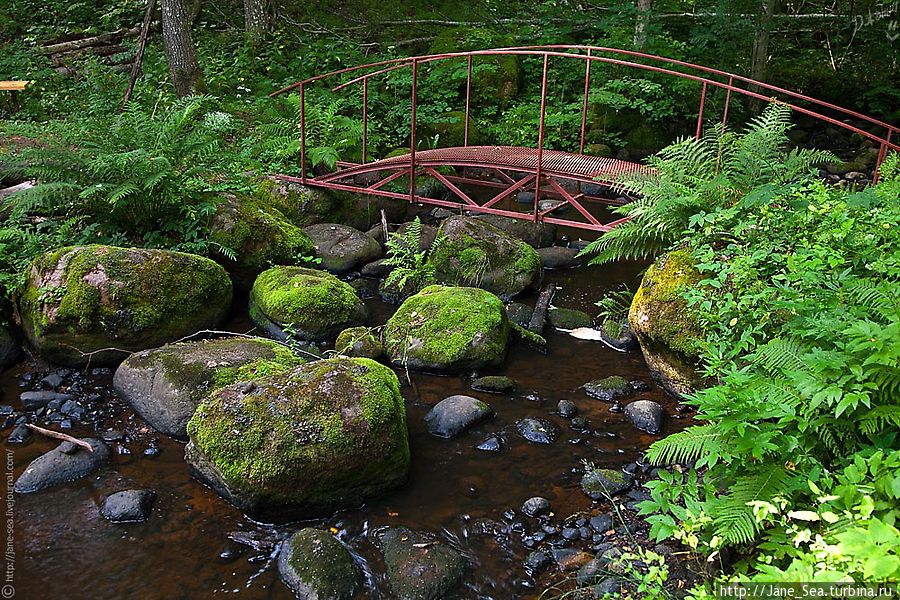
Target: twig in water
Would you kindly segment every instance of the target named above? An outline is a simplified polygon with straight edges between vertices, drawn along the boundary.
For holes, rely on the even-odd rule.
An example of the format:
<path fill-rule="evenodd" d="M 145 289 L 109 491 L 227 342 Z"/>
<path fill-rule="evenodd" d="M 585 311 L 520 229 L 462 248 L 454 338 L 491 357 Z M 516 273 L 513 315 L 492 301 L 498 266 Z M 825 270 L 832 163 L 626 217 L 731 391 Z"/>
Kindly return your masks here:
<path fill-rule="evenodd" d="M 48 437 L 70 442 L 83 448 L 90 452 L 94 451 L 92 446 L 87 442 L 64 433 L 43 428 L 29 423 L 25 425 L 30 429 Z"/>

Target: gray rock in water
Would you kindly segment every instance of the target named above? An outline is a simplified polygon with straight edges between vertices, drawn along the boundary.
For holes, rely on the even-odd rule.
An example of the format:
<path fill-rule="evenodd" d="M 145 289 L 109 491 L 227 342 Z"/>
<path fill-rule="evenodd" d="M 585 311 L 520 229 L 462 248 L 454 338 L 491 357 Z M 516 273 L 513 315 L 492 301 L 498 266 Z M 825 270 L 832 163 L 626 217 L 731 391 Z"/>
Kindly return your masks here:
<path fill-rule="evenodd" d="M 565 418 L 570 418 L 575 417 L 578 413 L 578 409 L 574 402 L 567 399 L 563 399 L 558 402 L 557 411 L 559 415 Z"/>
<path fill-rule="evenodd" d="M 529 576 L 534 577 L 538 575 L 549 567 L 553 562 L 552 557 L 546 552 L 538 550 L 530 553 L 526 559 L 524 564 L 526 572 Z"/>
<path fill-rule="evenodd" d="M 558 436 L 559 430 L 555 425 L 546 420 L 529 417 L 521 420 L 516 423 L 516 429 L 520 436 L 533 443 L 548 445 L 554 443 Z"/>
<path fill-rule="evenodd" d="M 551 506 L 550 501 L 542 497 L 532 497 L 524 502 L 520 509 L 522 513 L 529 517 L 537 517 L 549 513 Z"/>
<path fill-rule="evenodd" d="M 661 430 L 665 412 L 661 405 L 653 401 L 647 400 L 637 400 L 626 405 L 624 411 L 625 416 L 628 417 L 634 426 L 643 431 L 653 434 L 658 434 Z"/>
<path fill-rule="evenodd" d="M 282 579 L 299 600 L 347 600 L 353 596 L 357 583 L 358 575 L 352 557 L 343 544 L 327 532 L 311 528 L 304 528 L 283 544 L 279 554 L 278 568 Z"/>
<path fill-rule="evenodd" d="M 584 327 L 590 328 L 594 325 L 592 316 L 582 311 L 562 308 L 556 308 L 549 311 L 547 316 L 550 324 L 557 329 L 568 330 L 572 330 Z"/>
<path fill-rule="evenodd" d="M 605 533 L 611 529 L 612 529 L 612 520 L 610 516 L 606 515 L 596 515 L 591 518 L 589 522 L 591 528 L 598 533 Z"/>
<path fill-rule="evenodd" d="M 339 274 L 347 273 L 357 267 L 373 261 L 382 256 L 382 250 L 377 241 L 361 231 L 344 225 L 324 223 L 305 227 L 304 231 L 312 240 L 316 249 L 316 256 L 322 260 L 321 266 L 332 273 Z"/>
<path fill-rule="evenodd" d="M 156 499 L 156 493 L 151 490 L 126 490 L 109 495 L 103 502 L 100 508 L 100 514 L 105 518 L 115 523 L 138 522 L 146 520 L 150 514 Z"/>
<path fill-rule="evenodd" d="M 597 500 L 611 497 L 629 489 L 632 484 L 632 477 L 628 474 L 610 469 L 594 469 L 586 473 L 582 478 L 581 483 L 582 491 L 592 499 Z"/>
<path fill-rule="evenodd" d="M 68 394 L 51 391 L 29 391 L 21 394 L 20 399 L 24 410 L 29 411 L 34 411 L 44 407 L 54 401 L 58 401 L 60 405 L 72 399 L 72 395 Z"/>
<path fill-rule="evenodd" d="M 454 395 L 441 400 L 426 414 L 425 419 L 429 433 L 438 437 L 451 438 L 456 437 L 470 428 L 493 417 L 495 413 L 489 405 L 473 397 L 462 395 Z"/>
<path fill-rule="evenodd" d="M 381 542 L 388 579 L 391 588 L 398 600 L 439 600 L 458 583 L 465 571 L 466 563 L 462 555 L 457 551 L 440 542 L 433 536 L 403 528 L 389 528 L 382 535 Z"/>
<path fill-rule="evenodd" d="M 633 389 L 623 377 L 619 376 L 612 376 L 596 380 L 585 384 L 583 388 L 588 396 L 608 402 L 616 401 L 626 397 L 633 393 Z"/>
<path fill-rule="evenodd" d="M 546 269 L 567 269 L 580 265 L 580 260 L 575 258 L 579 251 L 575 249 L 555 246 L 540 248 L 537 251 L 541 258 L 542 264 Z"/>
<path fill-rule="evenodd" d="M 24 424 L 18 424 L 12 431 L 7 439 L 7 444 L 24 444 L 31 436 L 31 430 Z"/>
<path fill-rule="evenodd" d="M 91 438 L 82 438 L 93 447 L 93 452 L 89 452 L 85 449 L 81 449 L 73 454 L 65 454 L 63 444 L 33 460 L 15 482 L 14 490 L 19 493 L 30 493 L 79 479 L 96 471 L 109 459 L 110 453 L 108 447 L 101 441 Z"/>
<path fill-rule="evenodd" d="M 490 436 L 478 445 L 477 444 L 476 449 L 487 452 L 500 452 L 503 448 L 503 441 L 501 437 L 495 434 Z"/>
<path fill-rule="evenodd" d="M 518 388 L 515 380 L 505 376 L 483 376 L 472 381 L 471 386 L 473 390 L 492 393 L 503 394 L 514 394 Z"/>
<path fill-rule="evenodd" d="M 527 305 L 517 302 L 512 302 L 506 305 L 506 309 L 508 317 L 511 322 L 523 327 L 527 328 L 531 320 L 533 312 L 533 308 Z"/>
<path fill-rule="evenodd" d="M 392 265 L 385 264 L 385 259 L 379 259 L 364 265 L 361 270 L 361 274 L 366 277 L 382 278 L 388 275 L 393 269 Z"/>

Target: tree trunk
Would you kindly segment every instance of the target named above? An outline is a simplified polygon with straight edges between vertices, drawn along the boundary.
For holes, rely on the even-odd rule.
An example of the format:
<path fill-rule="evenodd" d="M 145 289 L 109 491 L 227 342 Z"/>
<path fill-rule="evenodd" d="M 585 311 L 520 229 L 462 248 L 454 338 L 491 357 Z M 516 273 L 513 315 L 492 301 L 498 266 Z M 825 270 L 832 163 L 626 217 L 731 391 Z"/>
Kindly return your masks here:
<path fill-rule="evenodd" d="M 183 0 L 161 0 L 162 16 L 162 30 L 166 54 L 172 80 L 176 95 L 181 97 L 197 93 L 202 86 L 202 73 L 199 66 L 190 33 L 189 22 L 189 16 L 186 11 Z"/>
<path fill-rule="evenodd" d="M 773 23 L 775 4 L 775 0 L 762 0 L 761 7 L 761 12 L 754 38 L 751 59 L 751 69 L 750 78 L 764 83 L 767 76 L 767 70 L 769 50 L 769 44 Z"/>
<path fill-rule="evenodd" d="M 639 51 L 643 49 L 647 40 L 647 34 L 646 29 L 650 19 L 650 12 L 652 9 L 652 0 L 637 0 L 637 13 L 633 41 L 635 50 Z"/>
<path fill-rule="evenodd" d="M 250 43 L 255 44 L 260 42 L 269 31 L 271 26 L 271 21 L 266 0 L 243 0 L 244 9 L 245 31 L 247 39 Z"/>

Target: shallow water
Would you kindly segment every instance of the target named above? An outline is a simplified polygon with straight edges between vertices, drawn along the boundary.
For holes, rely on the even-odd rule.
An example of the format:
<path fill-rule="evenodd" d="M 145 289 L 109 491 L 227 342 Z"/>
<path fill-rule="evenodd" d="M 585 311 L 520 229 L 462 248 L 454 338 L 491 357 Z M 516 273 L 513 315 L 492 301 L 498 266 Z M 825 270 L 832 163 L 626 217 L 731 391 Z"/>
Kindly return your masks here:
<path fill-rule="evenodd" d="M 352 547 L 371 575 L 357 599 L 390 598 L 370 532 L 387 525 L 403 525 L 441 534 L 465 553 L 472 566 L 453 598 L 535 599 L 554 574 L 527 585 L 522 563 L 528 552 L 502 515 L 535 494 L 547 497 L 559 518 L 590 509 L 592 503 L 578 488 L 581 458 L 614 469 L 636 459 L 655 438 L 635 430 L 620 413 L 610 413 L 608 404 L 589 398 L 576 388 L 593 379 L 615 374 L 652 383 L 640 353 L 622 354 L 596 342 L 580 341 L 562 333 L 548 333 L 550 354 L 542 355 L 516 344 L 503 367 L 489 372 L 511 376 L 518 382 L 519 392 L 514 398 L 471 391 L 466 376 L 441 377 L 412 373 L 412 385 L 404 385 L 413 461 L 407 485 L 362 507 L 311 523 L 332 528 Z M 227 534 L 239 530 L 267 532 L 271 528 L 254 523 L 188 475 L 181 444 L 152 433 L 107 390 L 108 374 L 95 377 L 107 408 L 97 428 L 75 425 L 73 435 L 94 435 L 109 428 L 127 430 L 131 439 L 123 444 L 132 454 L 114 456 L 110 466 L 98 475 L 59 488 L 15 498 L 14 583 L 18 598 L 167 599 L 233 597 L 249 599 L 291 599 L 269 555 L 236 545 Z M 559 283 L 554 305 L 591 311 L 601 293 L 625 283 L 637 287 L 641 265 L 627 264 L 548 273 L 548 279 Z M 437 439 L 425 432 L 423 417 L 431 405 L 456 392 L 477 396 L 494 406 L 497 418 L 454 440 Z M 98 506 L 106 494 L 131 487 L 154 488 L 159 495 L 151 518 L 143 524 L 114 525 L 99 517 Z M 513 424 L 527 415 L 548 419 L 560 427 L 560 438 L 551 446 L 532 445 L 517 435 Z M 32 459 L 55 446 L 55 442 L 37 436 L 25 446 L 8 445 L 17 476 Z M 561 398 L 571 398 L 591 424 L 592 433 L 579 433 L 553 411 Z M 25 363 L 0 375 L 3 402 L 18 407 L 18 376 L 31 368 Z M 680 427 L 675 401 L 655 387 L 634 397 L 659 401 L 670 415 L 663 433 Z M 482 452 L 473 448 L 492 432 L 502 432 L 506 442 L 502 453 Z M 369 301 L 371 311 L 382 320 L 394 309 L 377 301 Z M 230 325 L 234 331 L 247 331 L 246 315 L 238 312 Z M 142 454 L 154 438 L 160 451 L 155 457 Z"/>

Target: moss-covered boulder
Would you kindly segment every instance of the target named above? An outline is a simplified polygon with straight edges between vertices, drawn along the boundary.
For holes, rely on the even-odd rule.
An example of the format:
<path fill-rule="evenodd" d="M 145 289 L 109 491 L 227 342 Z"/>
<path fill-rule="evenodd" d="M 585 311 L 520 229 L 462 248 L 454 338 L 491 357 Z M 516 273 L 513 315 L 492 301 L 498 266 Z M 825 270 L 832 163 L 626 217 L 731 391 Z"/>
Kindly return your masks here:
<path fill-rule="evenodd" d="M 345 328 L 363 324 L 367 317 L 366 308 L 353 287 L 324 271 L 299 267 L 273 267 L 260 274 L 252 288 L 249 301 L 249 312 L 251 320 L 268 334 L 278 339 L 286 339 L 290 333 L 290 337 L 307 341 L 319 341 L 332 339 Z"/>
<path fill-rule="evenodd" d="M 349 600 L 353 595 L 358 577 L 353 558 L 343 544 L 328 532 L 312 528 L 305 528 L 295 534 L 283 544 L 279 554 L 278 568 L 282 579 L 299 600 Z"/>
<path fill-rule="evenodd" d="M 255 380 L 255 385 L 235 384 L 214 392 L 202 402 L 188 424 L 189 443 L 184 454 L 194 474 L 239 508 L 255 516 L 284 518 L 327 513 L 339 508 L 356 506 L 364 499 L 401 484 L 407 479 L 410 460 L 405 410 L 396 374 L 389 368 L 365 358 L 334 358 L 307 363 L 287 372 Z"/>
<path fill-rule="evenodd" d="M 340 354 L 353 357 L 371 358 L 376 360 L 384 356 L 384 347 L 380 338 L 373 329 L 366 327 L 352 327 L 344 330 L 338 335 L 335 344 L 335 350 Z"/>
<path fill-rule="evenodd" d="M 260 338 L 235 337 L 173 344 L 132 354 L 116 370 L 113 380 L 113 386 L 118 395 L 135 409 L 148 424 L 166 435 L 181 440 L 187 440 L 186 424 L 199 404 L 212 390 L 241 381 L 250 381 L 287 370 L 305 362 L 284 345 Z"/>
<path fill-rule="evenodd" d="M 678 395 L 688 394 L 703 384 L 697 368 L 703 337 L 698 325 L 691 317 L 681 293 L 686 287 L 694 285 L 701 279 L 688 249 L 679 249 L 664 255 L 648 268 L 632 301 L 628 319 L 631 327 L 639 342 L 648 366 L 655 377 L 666 390 Z"/>
<path fill-rule="evenodd" d="M 266 178 L 259 183 L 255 196 L 263 206 L 275 208 L 280 212 L 293 224 L 297 226 L 304 226 L 334 220 L 335 216 L 341 212 L 343 202 L 342 198 L 325 190 L 310 188 L 299 183 L 271 178 Z"/>
<path fill-rule="evenodd" d="M 387 354 L 394 364 L 430 371 L 454 371 L 500 364 L 505 357 L 510 327 L 503 303 L 494 294 L 475 288 L 429 286 L 417 294 L 407 299 L 387 322 L 383 335 Z"/>
<path fill-rule="evenodd" d="M 161 346 L 201 330 L 216 327 L 228 312 L 232 297 L 232 284 L 224 269 L 211 260 L 190 254 L 158 250 L 93 245 L 61 248 L 38 257 L 30 266 L 27 284 L 19 300 L 19 311 L 26 336 L 35 349 L 51 361 L 71 366 L 116 364 L 130 352 Z"/>
<path fill-rule="evenodd" d="M 210 241 L 232 250 L 237 254 L 233 260 L 223 257 L 222 263 L 231 275 L 236 286 L 243 289 L 249 289 L 258 274 L 273 265 L 293 265 L 307 257 L 313 257 L 315 250 L 312 240 L 276 208 L 266 205 L 257 198 L 242 198 L 228 193 L 218 205 L 210 227 Z"/>
<path fill-rule="evenodd" d="M 481 219 L 462 216 L 455 216 L 445 219 L 437 234 L 444 240 L 429 258 L 435 270 L 435 276 L 440 283 L 478 287 L 489 291 L 505 299 L 509 299 L 526 289 L 539 284 L 542 269 L 540 257 L 530 245 L 506 233 Z"/>
<path fill-rule="evenodd" d="M 527 219 L 520 219 L 492 214 L 484 214 L 475 217 L 490 224 L 511 236 L 525 242 L 536 249 L 551 246 L 556 241 L 557 228 L 555 224 L 537 222 Z"/>
<path fill-rule="evenodd" d="M 383 254 L 381 247 L 375 239 L 363 232 L 348 226 L 332 223 L 324 223 L 306 227 L 304 230 L 313 241 L 317 257 L 321 259 L 322 267 L 332 273 L 343 274 L 380 258 Z"/>

